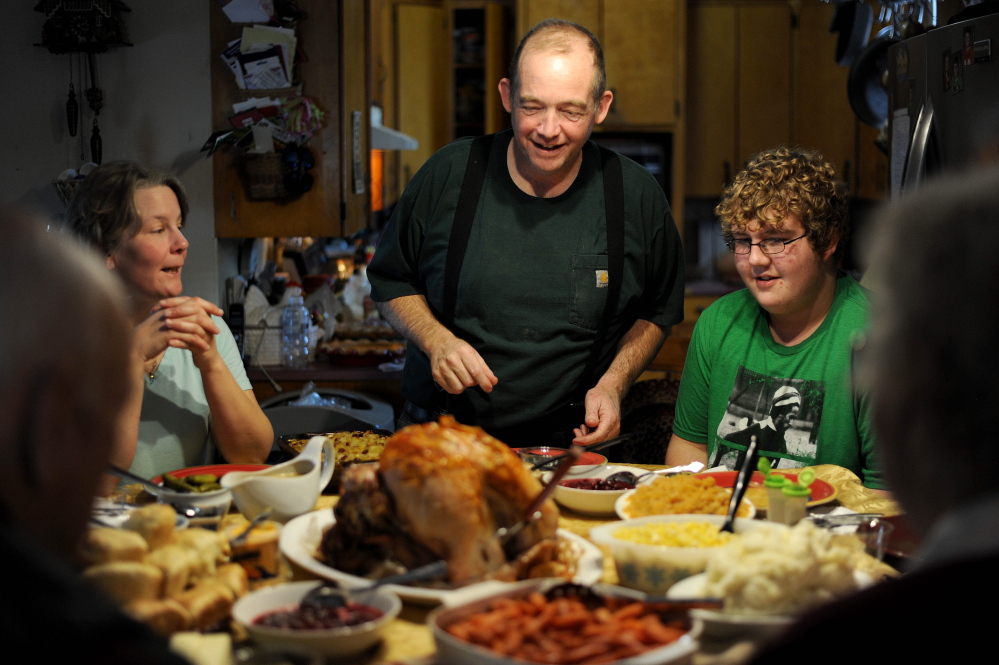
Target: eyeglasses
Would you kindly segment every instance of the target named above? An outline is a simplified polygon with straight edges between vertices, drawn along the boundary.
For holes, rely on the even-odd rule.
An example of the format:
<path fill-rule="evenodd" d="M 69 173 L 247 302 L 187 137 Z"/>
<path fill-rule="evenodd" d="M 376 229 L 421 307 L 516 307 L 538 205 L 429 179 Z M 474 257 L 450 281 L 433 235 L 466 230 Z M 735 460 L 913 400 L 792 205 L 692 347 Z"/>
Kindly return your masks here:
<path fill-rule="evenodd" d="M 785 240 L 774 238 L 768 238 L 756 243 L 752 243 L 749 239 L 734 239 L 726 243 L 731 252 L 743 255 L 750 254 L 751 250 L 753 246 L 759 246 L 762 252 L 769 255 L 779 254 L 783 252 L 788 245 L 807 236 L 807 233 L 790 240 Z"/>

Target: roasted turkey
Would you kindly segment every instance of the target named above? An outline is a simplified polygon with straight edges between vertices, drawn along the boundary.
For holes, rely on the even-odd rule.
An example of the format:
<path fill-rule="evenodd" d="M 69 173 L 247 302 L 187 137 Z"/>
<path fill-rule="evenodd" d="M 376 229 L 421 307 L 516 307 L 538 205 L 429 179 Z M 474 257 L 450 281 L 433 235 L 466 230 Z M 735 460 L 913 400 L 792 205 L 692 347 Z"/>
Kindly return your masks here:
<path fill-rule="evenodd" d="M 555 556 L 558 512 L 550 498 L 541 508 L 541 517 L 525 528 L 505 548 L 495 536 L 497 529 L 518 523 L 542 487 L 508 446 L 478 428 L 459 424 L 450 416 L 442 416 L 439 422 L 405 427 L 388 440 L 378 464 L 352 465 L 345 470 L 340 499 L 334 510 L 336 523 L 324 536 L 320 552 L 325 561 L 340 570 L 376 578 L 442 559 L 448 563 L 450 584 L 456 586 L 490 577 L 516 577 L 516 565 L 533 565 Z"/>

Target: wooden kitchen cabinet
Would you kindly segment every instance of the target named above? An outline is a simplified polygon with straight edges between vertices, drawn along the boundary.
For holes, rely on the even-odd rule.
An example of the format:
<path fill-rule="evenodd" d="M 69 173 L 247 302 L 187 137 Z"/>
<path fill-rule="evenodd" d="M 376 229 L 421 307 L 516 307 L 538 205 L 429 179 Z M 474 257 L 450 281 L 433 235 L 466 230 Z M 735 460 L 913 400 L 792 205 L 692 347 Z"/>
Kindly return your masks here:
<path fill-rule="evenodd" d="M 820 150 L 826 159 L 836 167 L 840 177 L 849 183 L 852 191 L 856 192 L 858 169 L 858 137 L 861 123 L 852 111 L 847 92 L 848 68 L 835 64 L 837 34 L 829 32 L 834 6 L 823 3 L 805 3 L 801 4 L 798 21 L 799 27 L 796 38 L 794 114 L 794 139 L 796 143 Z"/>
<path fill-rule="evenodd" d="M 518 0 L 517 7 L 517 40 L 539 21 L 551 17 L 566 19 L 587 27 L 599 38 L 604 50 L 609 88 L 614 91 L 615 99 L 604 125 L 604 129 L 674 130 L 682 115 L 686 6 L 682 0 L 618 0 L 611 2 L 596 0 Z"/>
<path fill-rule="evenodd" d="M 416 150 L 387 153 L 385 157 L 385 200 L 389 203 L 396 201 L 410 179 L 431 155 L 455 138 L 496 132 L 509 125 L 508 116 L 502 106 L 498 90 L 499 80 L 505 76 L 512 49 L 512 0 L 381 0 L 375 3 L 380 14 L 381 30 L 375 98 L 383 103 L 385 125 L 414 137 L 420 144 Z"/>
<path fill-rule="evenodd" d="M 226 148 L 212 156 L 216 237 L 346 236 L 367 227 L 369 216 L 369 150 L 370 64 L 367 55 L 369 37 L 367 12 L 369 4 L 363 0 L 299 0 L 299 7 L 309 15 L 295 26 L 300 45 L 308 59 L 298 66 L 297 77 L 303 95 L 310 97 L 327 113 L 326 125 L 307 144 L 315 156 L 313 189 L 295 199 L 250 201 L 242 182 L 238 151 Z M 219 56 L 230 41 L 239 37 L 243 26 L 231 23 L 221 11 L 221 3 L 210 3 L 210 28 L 213 126 L 216 130 L 231 126 L 232 104 L 255 96 L 280 97 L 293 91 L 239 91 L 232 73 Z"/>
<path fill-rule="evenodd" d="M 858 196 L 878 198 L 875 171 L 879 160 L 868 148 L 870 137 L 852 111 L 847 93 L 848 68 L 835 64 L 837 35 L 829 32 L 835 4 L 781 0 L 691 0 L 688 10 L 687 105 L 687 196 L 717 197 L 750 157 L 761 150 L 787 143 L 819 150 Z"/>
<path fill-rule="evenodd" d="M 448 103 L 449 39 L 447 33 L 447 15 L 441 3 L 395 2 L 385 4 L 385 37 L 382 44 L 382 60 L 387 74 L 379 82 L 384 94 L 384 124 L 415 138 L 419 144 L 416 150 L 386 152 L 386 178 L 385 197 L 388 202 L 396 201 L 411 178 L 430 156 L 449 141 L 447 117 Z"/>
<path fill-rule="evenodd" d="M 788 2 L 692 2 L 688 9 L 687 106 L 687 196 L 715 197 L 741 168 L 746 158 L 764 148 L 788 142 L 791 138 L 792 97 L 792 12 Z"/>

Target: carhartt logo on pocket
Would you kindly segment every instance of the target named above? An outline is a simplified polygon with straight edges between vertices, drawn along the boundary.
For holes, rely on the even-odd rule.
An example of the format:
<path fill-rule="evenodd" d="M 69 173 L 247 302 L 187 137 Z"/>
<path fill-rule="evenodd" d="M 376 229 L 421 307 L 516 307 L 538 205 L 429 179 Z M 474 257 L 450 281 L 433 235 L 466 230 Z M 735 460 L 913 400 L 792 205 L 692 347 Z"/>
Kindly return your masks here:
<path fill-rule="evenodd" d="M 596 282 L 595 284 L 596 288 L 607 288 L 608 284 L 608 270 L 596 270 L 595 273 Z"/>

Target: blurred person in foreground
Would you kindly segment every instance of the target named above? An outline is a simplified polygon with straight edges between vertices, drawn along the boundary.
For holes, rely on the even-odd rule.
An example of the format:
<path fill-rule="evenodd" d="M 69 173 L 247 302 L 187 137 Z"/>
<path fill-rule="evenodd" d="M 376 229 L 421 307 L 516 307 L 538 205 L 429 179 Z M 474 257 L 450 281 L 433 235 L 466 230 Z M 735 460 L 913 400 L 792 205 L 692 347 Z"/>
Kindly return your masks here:
<path fill-rule="evenodd" d="M 0 358 L 0 491 L 0 560 L 8 577 L 0 598 L 0 644 L 9 657 L 27 662 L 120 663 L 183 663 L 166 651 L 166 643 L 126 615 L 78 578 L 71 565 L 90 512 L 92 502 L 114 441 L 122 407 L 134 389 L 129 377 L 129 332 L 118 284 L 87 252 L 54 233 L 46 233 L 38 220 L 0 209 L 0 225 L 6 237 L 0 247 L 0 284 L 27 286 L 7 289 L 0 303 L 0 337 L 4 351 Z"/>
<path fill-rule="evenodd" d="M 999 591 L 999 477 L 999 443 L 996 439 L 995 413 L 999 398 L 999 312 L 994 299 L 999 290 L 999 169 L 941 179 L 883 209 L 875 223 L 870 259 L 883 264 L 883 285 L 873 297 L 871 335 L 858 357 L 858 378 L 871 391 L 874 421 L 889 486 L 906 511 L 905 520 L 924 537 L 910 570 L 896 580 L 890 580 L 808 614 L 760 655 L 758 662 L 774 663 L 820 644 L 824 662 L 923 662 L 939 654 L 960 663 L 993 650 L 994 612 L 989 609 Z M 861 636 L 860 628 L 870 629 L 870 639 L 847 639 L 842 636 Z"/>
<path fill-rule="evenodd" d="M 853 340 L 867 328 L 868 294 L 853 278 L 838 269 L 838 257 L 849 232 L 846 185 L 838 180 L 834 169 L 818 152 L 781 146 L 755 155 L 726 191 L 715 211 L 721 220 L 723 235 L 735 257 L 735 265 L 747 288 L 719 299 L 698 318 L 688 352 L 677 401 L 674 429 L 667 452 L 666 464 L 676 465 L 699 461 L 738 469 L 752 434 L 758 438 L 759 454 L 769 460 L 773 468 L 791 468 L 831 463 L 855 472 L 869 489 L 885 489 L 878 470 L 868 404 L 863 394 L 852 389 L 851 352 Z"/>
<path fill-rule="evenodd" d="M 136 361 L 130 375 L 136 389 L 124 412 L 120 443 L 111 456 L 112 463 L 148 478 L 183 467 L 210 463 L 213 443 L 228 463 L 263 463 L 272 447 L 273 429 L 257 403 L 232 335 L 221 318 L 221 308 L 200 298 L 182 296 L 182 272 L 189 244 L 182 232 L 188 213 L 188 199 L 178 179 L 131 162 L 107 162 L 88 175 L 70 204 L 66 220 L 76 235 L 98 250 L 107 268 L 117 274 L 125 284 L 132 327 L 131 348 Z"/>

